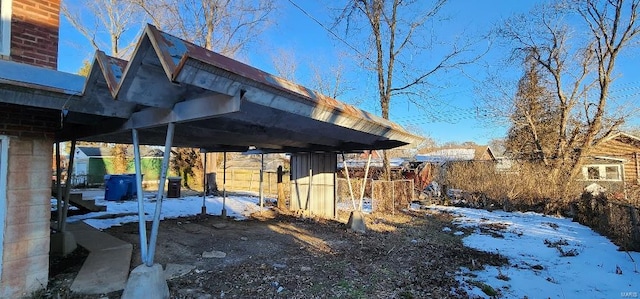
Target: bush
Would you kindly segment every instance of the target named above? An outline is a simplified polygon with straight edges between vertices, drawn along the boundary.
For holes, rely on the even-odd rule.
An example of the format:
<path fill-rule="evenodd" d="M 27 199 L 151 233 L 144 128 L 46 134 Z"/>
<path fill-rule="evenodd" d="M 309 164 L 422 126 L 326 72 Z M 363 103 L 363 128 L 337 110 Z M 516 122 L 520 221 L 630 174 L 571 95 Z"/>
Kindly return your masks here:
<path fill-rule="evenodd" d="M 508 210 L 531 210 L 539 212 L 556 213 L 570 210 L 570 202 L 563 199 L 562 188 L 569 183 L 569 198 L 576 197 L 580 194 L 581 189 L 578 182 L 567 182 L 565 176 L 561 179 L 554 179 L 548 168 L 542 165 L 525 161 L 515 164 L 510 171 L 497 172 L 494 163 L 487 161 L 474 161 L 472 162 L 451 162 L 440 168 L 438 177 L 443 186 L 464 190 L 463 198 L 466 204 L 475 207 L 496 207 Z"/>

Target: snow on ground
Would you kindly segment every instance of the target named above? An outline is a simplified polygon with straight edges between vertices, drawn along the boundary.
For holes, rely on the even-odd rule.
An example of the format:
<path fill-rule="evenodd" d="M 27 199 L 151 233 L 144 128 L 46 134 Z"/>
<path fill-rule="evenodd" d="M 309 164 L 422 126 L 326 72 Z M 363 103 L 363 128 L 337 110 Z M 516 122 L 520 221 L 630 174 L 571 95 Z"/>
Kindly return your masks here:
<path fill-rule="evenodd" d="M 138 203 L 136 200 L 128 201 L 110 201 L 104 200 L 104 194 L 98 192 L 87 197 L 95 200 L 97 205 L 105 205 L 108 210 L 101 212 L 94 212 L 81 215 L 69 216 L 67 221 L 72 222 L 83 220 L 86 223 L 98 229 L 105 229 L 112 226 L 116 226 L 131 222 L 138 222 Z M 200 214 L 203 201 L 203 196 L 188 196 L 180 198 L 164 198 L 161 210 L 161 219 L 173 218 Z M 225 205 L 228 216 L 237 219 L 243 219 L 253 213 L 267 208 L 259 207 L 259 198 L 254 195 L 249 194 L 243 195 L 227 196 Z M 208 214 L 217 215 L 221 214 L 223 202 L 223 198 L 219 196 L 207 196 L 205 200 L 206 209 Z M 156 206 L 155 193 L 151 193 L 145 192 L 144 199 L 144 208 L 146 221 L 152 221 Z M 55 200 L 52 198 L 52 208 L 56 205 Z M 274 200 L 265 198 L 265 202 Z"/>
<path fill-rule="evenodd" d="M 463 242 L 466 246 L 488 252 L 497 253 L 509 259 L 509 266 L 497 268 L 490 265 L 480 272 L 462 268 L 457 277 L 462 284 L 469 289 L 469 293 L 484 298 L 490 297 L 481 290 L 479 286 L 488 285 L 500 293 L 502 298 L 640 298 L 640 253 L 619 251 L 617 246 L 607 239 L 589 228 L 569 219 L 553 217 L 529 212 L 525 213 L 481 210 L 465 208 L 430 206 L 433 210 L 450 212 L 457 216 L 453 224 L 459 227 L 442 231 L 446 233 L 464 235 Z"/>

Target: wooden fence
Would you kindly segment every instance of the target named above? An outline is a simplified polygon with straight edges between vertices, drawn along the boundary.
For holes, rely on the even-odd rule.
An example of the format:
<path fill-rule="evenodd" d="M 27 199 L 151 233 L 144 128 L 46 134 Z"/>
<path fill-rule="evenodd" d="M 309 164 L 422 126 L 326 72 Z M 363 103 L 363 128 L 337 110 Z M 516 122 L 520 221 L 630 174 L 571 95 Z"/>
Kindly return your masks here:
<path fill-rule="evenodd" d="M 260 184 L 260 169 L 227 169 L 226 176 L 226 190 L 230 191 L 259 192 Z M 265 171 L 263 174 L 263 190 L 265 195 L 277 197 L 277 172 Z M 283 181 L 286 198 L 289 198 L 290 186 L 290 178 L 287 172 L 283 177 Z M 218 169 L 216 176 L 216 184 L 221 192 L 223 188 L 223 169 Z"/>

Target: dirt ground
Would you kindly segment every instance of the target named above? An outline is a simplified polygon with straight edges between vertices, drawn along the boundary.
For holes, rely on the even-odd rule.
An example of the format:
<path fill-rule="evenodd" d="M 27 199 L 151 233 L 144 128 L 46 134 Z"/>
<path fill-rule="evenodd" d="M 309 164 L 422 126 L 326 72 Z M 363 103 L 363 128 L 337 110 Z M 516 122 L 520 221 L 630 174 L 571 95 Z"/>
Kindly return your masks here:
<path fill-rule="evenodd" d="M 338 220 L 312 219 L 269 211 L 255 214 L 251 219 L 243 221 L 228 220 L 217 216 L 198 216 L 161 221 L 155 262 L 163 265 L 176 264 L 195 266 L 193 270 L 183 276 L 167 280 L 172 298 L 468 298 L 466 291 L 460 287 L 454 277 L 460 266 L 476 270 L 484 264 L 503 265 L 507 260 L 495 254 L 481 252 L 462 246 L 461 237 L 444 232 L 442 227 L 451 226 L 451 215 L 421 211 L 398 212 L 394 215 L 373 214 L 366 217 L 368 231 L 363 234 L 348 230 L 346 225 L 348 214 L 341 214 Z M 85 252 L 81 250 L 65 260 L 52 260 L 52 275 L 48 289 L 37 297 L 46 298 L 120 298 L 121 292 L 92 296 L 71 294 L 68 288 L 80 267 Z M 136 222 L 119 227 L 110 228 L 107 232 L 134 245 L 132 268 L 141 265 Z M 203 252 L 220 251 L 227 255 L 223 258 L 204 258 Z"/>

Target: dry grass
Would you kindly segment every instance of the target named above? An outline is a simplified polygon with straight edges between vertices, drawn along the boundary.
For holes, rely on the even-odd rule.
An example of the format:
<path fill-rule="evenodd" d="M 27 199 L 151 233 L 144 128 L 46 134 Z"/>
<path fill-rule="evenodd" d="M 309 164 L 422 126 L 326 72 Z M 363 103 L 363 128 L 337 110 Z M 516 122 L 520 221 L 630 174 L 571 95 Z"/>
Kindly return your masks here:
<path fill-rule="evenodd" d="M 565 198 L 577 198 L 581 191 L 578 183 L 569 183 L 569 196 L 563 196 L 562 192 L 563 188 L 568 182 L 564 179 L 554 179 L 547 168 L 526 161 L 514 166 L 510 172 L 496 172 L 494 163 L 484 162 L 462 162 L 460 163 L 451 163 L 442 171 L 438 174 L 445 186 L 465 191 L 464 198 L 468 204 L 479 207 L 499 207 L 508 210 L 533 210 L 541 212 L 551 212 L 556 213 L 569 208 L 569 203 Z"/>

